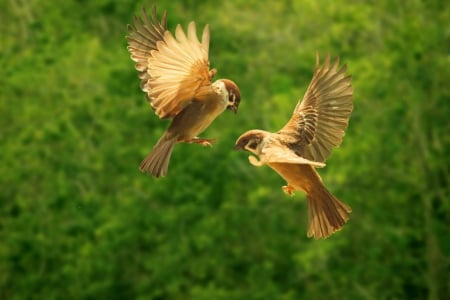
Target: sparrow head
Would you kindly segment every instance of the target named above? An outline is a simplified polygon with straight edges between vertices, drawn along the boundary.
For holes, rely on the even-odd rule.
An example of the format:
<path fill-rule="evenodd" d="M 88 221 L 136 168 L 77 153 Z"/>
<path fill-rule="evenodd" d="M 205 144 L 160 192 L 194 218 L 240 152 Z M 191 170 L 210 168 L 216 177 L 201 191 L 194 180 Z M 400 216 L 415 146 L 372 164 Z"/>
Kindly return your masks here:
<path fill-rule="evenodd" d="M 221 87 L 219 88 L 223 89 L 222 94 L 224 95 L 225 99 L 224 99 L 227 103 L 226 109 L 228 109 L 234 112 L 235 113 L 237 113 L 238 107 L 240 103 L 240 92 L 238 87 L 233 81 L 226 79 L 221 79 L 215 82 Z"/>
<path fill-rule="evenodd" d="M 264 143 L 263 142 L 266 135 L 266 132 L 265 132 L 261 130 L 251 130 L 249 131 L 248 131 L 243 134 L 238 138 L 234 147 L 235 150 L 245 150 L 257 155 L 259 155 L 261 152 L 262 147 Z"/>

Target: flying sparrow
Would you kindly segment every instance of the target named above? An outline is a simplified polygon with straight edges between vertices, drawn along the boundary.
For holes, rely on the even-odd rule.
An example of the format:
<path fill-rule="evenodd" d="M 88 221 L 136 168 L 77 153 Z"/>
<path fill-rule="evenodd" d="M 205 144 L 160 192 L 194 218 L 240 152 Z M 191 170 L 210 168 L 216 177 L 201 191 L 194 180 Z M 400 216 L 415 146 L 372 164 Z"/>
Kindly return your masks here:
<path fill-rule="evenodd" d="M 227 79 L 219 79 L 213 83 L 212 79 L 216 73 L 216 69 L 211 69 L 208 57 L 210 37 L 210 27 L 206 24 L 200 42 L 197 36 L 195 22 L 189 23 L 186 34 L 179 24 L 176 28 L 174 35 L 166 28 L 166 11 L 159 22 L 155 6 L 153 6 L 151 19 L 143 8 L 142 12 L 142 20 L 134 16 L 134 27 L 128 24 L 129 36 L 127 36 L 128 45 L 127 49 L 131 54 L 131 59 L 136 62 L 136 66 L 141 82 L 141 88 L 147 95 L 147 99 L 158 117 L 162 119 L 172 119 L 171 123 L 148 156 L 141 163 L 140 170 L 156 177 L 166 176 L 170 158 L 174 145 L 179 142 L 196 143 L 209 147 L 216 140 L 197 137 L 214 121 L 217 116 L 227 109 L 236 113 L 240 102 L 240 91 L 235 83 Z"/>
<path fill-rule="evenodd" d="M 327 56 L 323 65 L 319 67 L 319 58 L 316 52 L 316 65 L 312 79 L 302 101 L 298 102 L 291 118 L 281 130 L 275 133 L 259 130 L 250 130 L 241 135 L 236 142 L 235 149 L 245 150 L 259 156 L 259 161 L 253 156 L 249 156 L 250 163 L 256 166 L 266 164 L 278 173 L 288 184 L 281 188 L 288 194 L 292 196 L 294 190 L 305 191 L 308 205 L 308 226 L 307 237 L 326 238 L 339 229 L 348 221 L 348 215 L 351 211 L 350 207 L 338 199 L 327 190 L 315 169 L 317 167 L 324 167 L 326 159 L 330 156 L 332 148 L 340 145 L 344 136 L 353 107 L 352 100 L 352 93 L 351 76 L 345 74 L 346 70 L 346 65 L 339 67 L 339 58 L 330 64 L 330 55 Z"/>

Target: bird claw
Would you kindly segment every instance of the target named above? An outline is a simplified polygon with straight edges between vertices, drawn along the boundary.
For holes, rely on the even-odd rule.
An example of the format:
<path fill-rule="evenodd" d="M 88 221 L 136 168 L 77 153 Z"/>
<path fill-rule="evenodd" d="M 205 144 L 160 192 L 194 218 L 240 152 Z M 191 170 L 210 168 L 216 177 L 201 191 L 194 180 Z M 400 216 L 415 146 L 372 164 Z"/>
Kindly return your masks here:
<path fill-rule="evenodd" d="M 211 147 L 216 141 L 216 139 L 208 139 L 198 138 L 196 137 L 191 139 L 185 142 L 190 143 L 196 143 L 201 145 L 205 147 L 207 146 Z"/>
<path fill-rule="evenodd" d="M 288 184 L 284 186 L 282 186 L 282 189 L 287 195 L 292 196 L 294 195 L 294 187 Z"/>

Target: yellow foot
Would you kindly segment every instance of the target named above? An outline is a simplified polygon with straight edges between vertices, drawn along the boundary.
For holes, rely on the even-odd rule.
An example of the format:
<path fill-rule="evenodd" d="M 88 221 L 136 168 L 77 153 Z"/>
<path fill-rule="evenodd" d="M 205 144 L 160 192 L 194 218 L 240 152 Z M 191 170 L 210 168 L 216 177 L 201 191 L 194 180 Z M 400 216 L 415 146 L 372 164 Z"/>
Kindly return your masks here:
<path fill-rule="evenodd" d="M 216 141 L 216 139 L 205 139 L 196 137 L 186 141 L 188 143 L 195 143 L 199 144 L 203 146 L 212 146 Z"/>
<path fill-rule="evenodd" d="M 282 189 L 287 195 L 292 196 L 294 195 L 294 187 L 288 184 L 284 186 L 282 186 Z"/>

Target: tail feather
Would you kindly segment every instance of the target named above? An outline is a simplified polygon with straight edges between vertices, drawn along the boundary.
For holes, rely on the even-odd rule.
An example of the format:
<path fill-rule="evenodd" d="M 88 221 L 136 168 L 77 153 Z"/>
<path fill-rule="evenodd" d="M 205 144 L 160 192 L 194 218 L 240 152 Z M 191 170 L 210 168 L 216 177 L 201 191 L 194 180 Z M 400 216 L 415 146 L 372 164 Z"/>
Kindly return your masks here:
<path fill-rule="evenodd" d="M 149 174 L 156 177 L 163 177 L 167 175 L 168 168 L 170 159 L 176 140 L 174 139 L 167 139 L 164 135 L 154 147 L 148 156 L 141 162 L 140 169 L 141 171 Z"/>
<path fill-rule="evenodd" d="M 316 238 L 314 239 L 326 238 L 335 232 L 341 229 L 344 224 L 348 221 L 351 208 L 346 204 L 342 202 L 333 195 L 323 186 L 312 191 L 307 195 L 308 211 L 308 229 L 307 236 Z"/>

